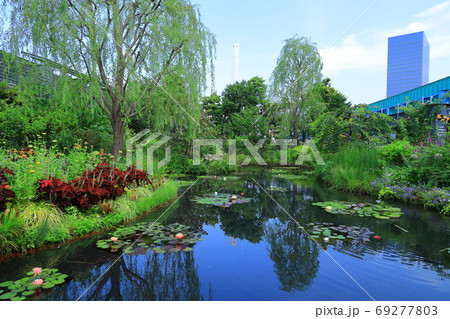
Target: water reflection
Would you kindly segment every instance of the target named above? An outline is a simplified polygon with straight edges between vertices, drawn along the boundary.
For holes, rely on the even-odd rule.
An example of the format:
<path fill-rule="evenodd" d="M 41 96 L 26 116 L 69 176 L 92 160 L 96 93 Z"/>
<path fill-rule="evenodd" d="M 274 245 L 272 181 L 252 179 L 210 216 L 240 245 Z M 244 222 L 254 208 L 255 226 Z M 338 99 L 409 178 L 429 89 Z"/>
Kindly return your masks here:
<path fill-rule="evenodd" d="M 164 254 L 147 253 L 137 256 L 125 256 L 116 257 L 100 267 L 91 267 L 84 272 L 82 277 L 74 278 L 68 287 L 57 287 L 44 299 L 51 300 L 72 300 L 77 299 L 81 296 L 81 300 L 96 300 L 105 301 L 112 300 L 116 301 L 129 300 L 202 300 L 200 293 L 200 282 L 194 258 L 194 254 L 191 252 Z"/>
<path fill-rule="evenodd" d="M 268 244 L 269 257 L 273 260 L 275 272 L 280 282 L 280 289 L 284 291 L 291 292 L 295 290 L 301 291 L 308 287 L 312 282 L 319 268 L 319 249 L 317 245 L 306 236 L 304 232 L 300 230 L 296 224 L 290 222 L 284 223 L 274 220 L 267 224 L 265 228 L 265 237 Z"/>
<path fill-rule="evenodd" d="M 348 279 L 334 263 L 323 261 L 327 256 L 320 253 L 320 248 L 297 226 L 313 222 L 326 222 L 341 225 L 366 227 L 383 238 L 379 241 L 357 242 L 340 241 L 322 245 L 349 269 L 350 273 L 359 272 L 364 284 L 372 293 L 400 300 L 405 296 L 413 298 L 439 298 L 447 288 L 450 277 L 450 257 L 439 251 L 449 246 L 449 219 L 431 212 L 403 205 L 404 216 L 394 220 L 383 220 L 328 214 L 311 203 L 318 201 L 337 200 L 361 202 L 373 202 L 373 198 L 337 192 L 322 184 L 309 180 L 298 183 L 273 177 L 263 170 L 256 170 L 239 180 L 201 180 L 184 195 L 160 221 L 167 224 L 178 222 L 198 230 L 207 229 L 212 234 L 205 234 L 205 241 L 198 243 L 193 252 L 158 254 L 142 250 L 141 255 L 121 257 L 116 263 L 112 263 L 119 255 L 96 249 L 95 240 L 89 239 L 55 249 L 0 263 L 0 282 L 20 277 L 34 267 L 53 267 L 70 276 L 67 284 L 55 288 L 43 299 L 52 300 L 75 300 L 93 283 L 82 299 L 87 300 L 213 300 L 287 300 L 314 299 L 319 295 L 332 300 L 337 296 L 330 292 L 341 288 L 350 299 L 359 300 L 360 291 L 352 295 L 354 287 L 347 283 Z M 190 198 L 217 191 L 225 193 L 243 193 L 252 199 L 250 203 L 223 208 L 194 203 Z M 269 197 L 256 183 L 268 189 L 271 185 L 288 191 L 271 191 Z M 383 290 L 383 281 L 388 287 L 393 279 L 400 283 L 389 291 Z M 149 216 L 140 221 L 154 220 L 154 216 Z M 248 289 L 254 285 L 261 291 Z M 104 271 L 105 275 L 95 282 Z"/>

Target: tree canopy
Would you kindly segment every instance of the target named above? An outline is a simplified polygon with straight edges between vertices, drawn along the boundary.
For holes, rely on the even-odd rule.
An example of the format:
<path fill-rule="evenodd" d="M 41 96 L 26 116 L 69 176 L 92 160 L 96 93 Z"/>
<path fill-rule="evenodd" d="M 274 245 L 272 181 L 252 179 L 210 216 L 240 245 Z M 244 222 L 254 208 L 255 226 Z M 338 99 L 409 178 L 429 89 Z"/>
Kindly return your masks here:
<path fill-rule="evenodd" d="M 292 38 L 286 40 L 278 58 L 276 67 L 272 73 L 270 81 L 270 95 L 272 99 L 278 102 L 284 123 L 283 127 L 288 127 L 289 133 L 293 135 L 294 139 L 298 139 L 301 133 L 305 137 L 308 128 L 308 124 L 311 120 L 312 110 L 318 105 L 315 101 L 317 97 L 312 90 L 313 86 L 321 79 L 322 62 L 315 44 L 305 37 L 298 37 L 297 35 Z"/>
<path fill-rule="evenodd" d="M 113 154 L 118 155 L 123 146 L 123 137 L 128 119 L 150 109 L 144 96 L 152 95 L 158 87 L 164 91 L 160 84 L 167 75 L 176 72 L 185 84 L 190 99 L 181 103 L 172 99 L 184 112 L 186 117 L 200 117 L 200 112 L 198 108 L 199 94 L 205 88 L 207 71 L 213 71 L 212 60 L 215 48 L 215 38 L 206 26 L 201 22 L 198 10 L 187 0 L 120 1 L 116 0 L 55 1 L 20 0 L 18 1 L 4 1 L 11 6 L 10 25 L 3 44 L 13 53 L 18 54 L 22 51 L 31 52 L 47 60 L 64 66 L 66 71 L 77 75 L 77 82 L 109 118 L 113 132 Z"/>

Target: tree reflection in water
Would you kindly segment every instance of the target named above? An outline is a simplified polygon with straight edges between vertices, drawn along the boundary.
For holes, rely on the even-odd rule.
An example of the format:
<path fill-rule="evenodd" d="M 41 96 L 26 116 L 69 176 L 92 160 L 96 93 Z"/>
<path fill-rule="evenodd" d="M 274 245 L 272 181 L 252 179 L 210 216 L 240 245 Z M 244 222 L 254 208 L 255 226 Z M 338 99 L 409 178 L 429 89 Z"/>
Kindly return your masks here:
<path fill-rule="evenodd" d="M 122 255 L 89 290 L 81 299 L 90 300 L 113 300 L 117 301 L 124 300 L 202 300 L 200 293 L 200 283 L 193 253 L 189 252 L 158 254 L 151 252 L 137 256 Z M 62 300 L 76 299 L 82 293 L 81 286 L 85 288 L 92 284 L 112 263 L 108 263 L 100 267 L 91 268 L 83 277 L 83 279 L 77 281 L 73 287 L 57 293 Z"/>
<path fill-rule="evenodd" d="M 274 220 L 266 224 L 265 231 L 266 239 L 268 245 L 269 257 L 273 260 L 275 272 L 281 285 L 280 289 L 291 293 L 296 290 L 301 291 L 308 287 L 312 282 L 319 268 L 319 248 L 314 242 L 310 240 L 304 232 L 300 230 L 296 224 L 289 222 L 282 223 L 277 220 Z"/>

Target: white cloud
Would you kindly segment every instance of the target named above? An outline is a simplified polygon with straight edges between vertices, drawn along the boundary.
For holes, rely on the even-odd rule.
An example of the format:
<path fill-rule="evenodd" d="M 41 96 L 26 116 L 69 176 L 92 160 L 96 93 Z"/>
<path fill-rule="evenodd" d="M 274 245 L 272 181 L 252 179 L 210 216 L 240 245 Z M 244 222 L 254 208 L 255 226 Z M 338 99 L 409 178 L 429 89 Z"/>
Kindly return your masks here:
<path fill-rule="evenodd" d="M 367 46 L 357 39 L 357 36 L 354 34 L 344 38 L 341 45 L 332 47 L 328 49 L 318 50 L 323 60 L 324 68 L 324 73 L 328 75 L 336 75 L 339 71 L 351 69 L 369 68 L 378 67 L 386 63 L 386 46 L 383 41 L 379 46 Z"/>
<path fill-rule="evenodd" d="M 421 18 L 434 17 L 434 16 L 442 13 L 443 11 L 448 10 L 450 9 L 450 1 L 447 1 L 440 4 L 434 6 L 423 12 L 414 15 L 414 18 Z"/>
<path fill-rule="evenodd" d="M 424 31 L 430 44 L 430 51 L 431 67 L 434 59 L 445 57 L 450 57 L 450 35 L 447 30 L 450 30 L 450 1 L 446 1 L 413 16 L 413 21 L 404 27 L 396 29 L 384 29 L 363 33 L 352 34 L 344 38 L 344 40 L 333 47 L 326 52 L 326 49 L 319 50 L 323 58 L 324 66 L 324 73 L 331 76 L 337 75 L 341 71 L 353 69 L 357 68 L 362 70 L 371 71 L 378 67 L 386 67 L 387 51 L 387 38 L 398 35 L 420 31 Z"/>

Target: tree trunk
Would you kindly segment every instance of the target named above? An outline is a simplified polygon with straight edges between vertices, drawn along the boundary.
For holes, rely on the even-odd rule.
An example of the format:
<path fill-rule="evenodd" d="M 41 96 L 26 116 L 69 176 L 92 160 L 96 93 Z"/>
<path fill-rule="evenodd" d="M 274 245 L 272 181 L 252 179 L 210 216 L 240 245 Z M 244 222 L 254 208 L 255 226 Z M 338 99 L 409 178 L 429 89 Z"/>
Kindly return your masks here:
<path fill-rule="evenodd" d="M 113 106 L 113 111 L 110 118 L 113 134 L 113 145 L 112 154 L 114 157 L 116 159 L 120 157 L 120 152 L 123 148 L 123 142 L 125 131 L 125 122 L 121 114 L 120 101 L 114 101 Z"/>

